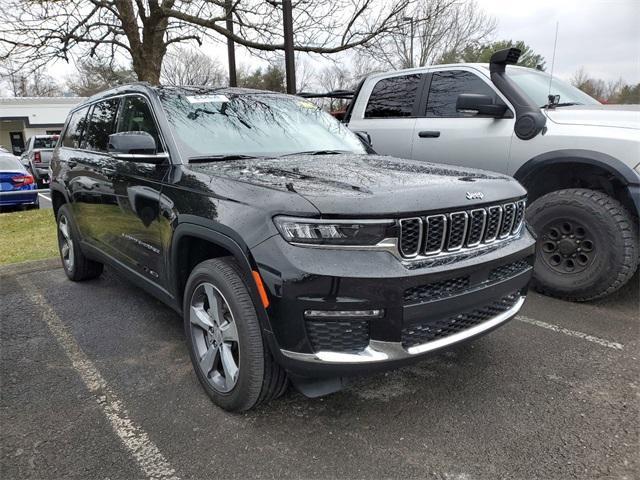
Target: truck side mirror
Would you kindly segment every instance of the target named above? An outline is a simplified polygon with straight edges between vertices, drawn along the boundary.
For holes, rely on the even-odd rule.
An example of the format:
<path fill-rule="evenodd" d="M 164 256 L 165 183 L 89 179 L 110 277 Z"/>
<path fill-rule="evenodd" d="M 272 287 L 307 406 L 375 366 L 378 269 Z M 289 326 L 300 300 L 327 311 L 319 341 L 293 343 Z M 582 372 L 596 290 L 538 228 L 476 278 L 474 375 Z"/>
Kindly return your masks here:
<path fill-rule="evenodd" d="M 165 153 L 157 153 L 157 146 L 154 138 L 149 133 L 141 131 L 130 131 L 126 132 L 121 132 L 109 135 L 108 147 L 108 151 L 113 157 L 118 159 L 158 164 L 164 162 L 169 156 Z"/>
<path fill-rule="evenodd" d="M 367 152 L 367 153 L 372 154 L 376 154 L 377 152 L 373 149 L 370 136 L 367 132 L 361 131 L 353 131 L 353 133 L 357 136 Z"/>
<path fill-rule="evenodd" d="M 508 106 L 494 103 L 494 100 L 491 96 L 482 94 L 461 94 L 457 97 L 456 108 L 457 111 L 467 113 L 473 113 L 498 118 L 502 118 L 505 114 Z"/>

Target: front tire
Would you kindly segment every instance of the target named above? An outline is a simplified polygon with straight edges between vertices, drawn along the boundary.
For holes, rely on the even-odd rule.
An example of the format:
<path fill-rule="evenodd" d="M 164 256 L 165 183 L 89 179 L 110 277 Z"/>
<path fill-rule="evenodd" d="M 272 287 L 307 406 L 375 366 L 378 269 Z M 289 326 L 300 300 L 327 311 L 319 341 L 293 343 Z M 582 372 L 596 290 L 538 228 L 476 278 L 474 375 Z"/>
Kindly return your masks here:
<path fill-rule="evenodd" d="M 538 236 L 534 277 L 534 287 L 542 293 L 571 301 L 588 301 L 608 295 L 622 287 L 635 273 L 638 262 L 638 239 L 634 224 L 628 213 L 620 203 L 604 193 L 587 189 L 566 189 L 549 193 L 533 202 L 527 212 L 527 219 Z"/>
<path fill-rule="evenodd" d="M 103 270 L 103 264 L 89 259 L 84 255 L 80 248 L 80 238 L 68 205 L 62 205 L 59 210 L 57 216 L 57 235 L 60 255 L 65 273 L 70 280 L 75 281 L 82 281 L 99 277 Z"/>
<path fill-rule="evenodd" d="M 194 369 L 203 388 L 215 404 L 228 411 L 238 412 L 251 409 L 263 402 L 276 398 L 284 392 L 287 382 L 286 373 L 275 361 L 263 339 L 261 329 L 254 304 L 236 262 L 230 257 L 207 260 L 197 265 L 189 277 L 185 290 L 183 312 L 185 333 Z"/>

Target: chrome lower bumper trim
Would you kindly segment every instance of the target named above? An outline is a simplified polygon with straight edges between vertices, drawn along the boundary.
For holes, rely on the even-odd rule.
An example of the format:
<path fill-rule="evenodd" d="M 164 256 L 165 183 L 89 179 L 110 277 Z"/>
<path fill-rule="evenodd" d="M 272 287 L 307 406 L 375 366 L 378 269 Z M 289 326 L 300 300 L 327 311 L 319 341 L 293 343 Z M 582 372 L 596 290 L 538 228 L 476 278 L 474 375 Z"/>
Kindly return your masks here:
<path fill-rule="evenodd" d="M 293 359 L 306 362 L 340 364 L 355 364 L 380 362 L 404 359 L 440 349 L 471 338 L 495 327 L 507 321 L 517 314 L 525 300 L 525 296 L 520 296 L 515 305 L 508 310 L 478 325 L 449 336 L 423 344 L 405 349 L 400 342 L 388 342 L 372 340 L 364 350 L 355 354 L 326 351 L 322 351 L 314 353 L 303 353 L 281 350 L 282 354 Z"/>

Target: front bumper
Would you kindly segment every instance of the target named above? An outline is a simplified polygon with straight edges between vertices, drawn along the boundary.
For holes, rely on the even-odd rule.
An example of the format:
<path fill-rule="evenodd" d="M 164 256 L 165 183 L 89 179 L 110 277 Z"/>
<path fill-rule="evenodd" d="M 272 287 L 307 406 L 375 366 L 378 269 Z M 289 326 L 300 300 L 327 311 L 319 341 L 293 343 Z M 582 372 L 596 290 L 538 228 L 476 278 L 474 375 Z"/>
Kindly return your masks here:
<path fill-rule="evenodd" d="M 519 237 L 479 252 L 436 259 L 430 262 L 404 264 L 387 252 L 324 250 L 292 246 L 278 236 L 270 238 L 252 250 L 272 303 L 267 311 L 270 325 L 266 334 L 275 357 L 290 373 L 303 376 L 346 376 L 399 366 L 431 353 L 471 339 L 493 330 L 511 319 L 522 306 L 532 274 L 535 239 L 524 229 Z M 382 318 L 364 319 L 326 319 L 324 325 L 305 317 L 305 310 L 384 310 Z"/>

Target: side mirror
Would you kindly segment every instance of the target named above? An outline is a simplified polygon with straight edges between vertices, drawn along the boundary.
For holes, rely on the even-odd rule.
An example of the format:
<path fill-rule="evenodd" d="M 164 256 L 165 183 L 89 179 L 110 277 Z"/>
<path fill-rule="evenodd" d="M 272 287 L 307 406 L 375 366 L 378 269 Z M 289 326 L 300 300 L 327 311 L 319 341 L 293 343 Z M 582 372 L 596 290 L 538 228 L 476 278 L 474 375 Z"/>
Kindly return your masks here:
<path fill-rule="evenodd" d="M 456 110 L 460 112 L 472 113 L 489 116 L 496 118 L 502 118 L 507 111 L 507 105 L 495 104 L 492 97 L 488 95 L 478 94 L 460 94 L 457 99 L 456 106 Z"/>
<path fill-rule="evenodd" d="M 155 140 L 149 133 L 140 131 L 131 131 L 127 132 L 122 132 L 109 135 L 108 148 L 108 152 L 118 159 L 136 161 L 150 163 L 161 163 L 168 158 L 167 154 L 163 153 L 158 154 Z"/>

